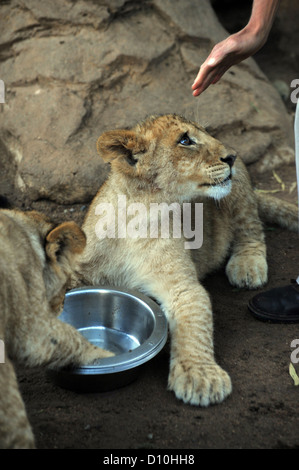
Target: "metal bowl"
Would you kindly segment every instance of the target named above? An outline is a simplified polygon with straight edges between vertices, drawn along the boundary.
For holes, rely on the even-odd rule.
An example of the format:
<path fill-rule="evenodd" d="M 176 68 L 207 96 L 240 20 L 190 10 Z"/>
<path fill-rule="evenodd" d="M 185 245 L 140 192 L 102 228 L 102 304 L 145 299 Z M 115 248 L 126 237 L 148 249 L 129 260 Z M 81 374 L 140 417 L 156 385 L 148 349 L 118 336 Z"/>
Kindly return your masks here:
<path fill-rule="evenodd" d="M 115 353 L 115 357 L 103 358 L 96 364 L 48 372 L 56 384 L 62 387 L 78 391 L 106 391 L 126 385 L 137 377 L 141 367 L 159 353 L 167 341 L 167 322 L 163 313 L 157 304 L 145 295 L 135 292 L 112 287 L 85 287 L 71 290 L 66 294 L 63 311 L 59 317 L 62 321 L 71 324 L 85 337 L 92 343 Z"/>

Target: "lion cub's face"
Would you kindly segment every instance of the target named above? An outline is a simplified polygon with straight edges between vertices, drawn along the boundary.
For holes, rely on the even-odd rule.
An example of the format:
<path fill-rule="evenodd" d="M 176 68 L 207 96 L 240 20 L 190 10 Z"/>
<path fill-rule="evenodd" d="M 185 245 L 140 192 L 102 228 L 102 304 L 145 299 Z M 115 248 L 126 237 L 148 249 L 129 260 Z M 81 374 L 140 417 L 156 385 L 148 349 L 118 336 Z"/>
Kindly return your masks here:
<path fill-rule="evenodd" d="M 130 180 L 130 185 L 136 184 L 136 188 L 149 190 L 153 193 L 162 193 L 168 200 L 171 196 L 181 200 L 189 200 L 198 196 L 205 196 L 219 199 L 228 195 L 231 189 L 232 168 L 236 157 L 232 152 L 227 150 L 224 145 L 212 137 L 200 126 L 195 123 L 175 115 L 165 115 L 158 117 L 152 117 L 130 130 L 117 130 L 104 133 L 99 139 L 97 145 L 98 150 L 103 159 L 110 162 L 112 171 L 125 174 Z"/>

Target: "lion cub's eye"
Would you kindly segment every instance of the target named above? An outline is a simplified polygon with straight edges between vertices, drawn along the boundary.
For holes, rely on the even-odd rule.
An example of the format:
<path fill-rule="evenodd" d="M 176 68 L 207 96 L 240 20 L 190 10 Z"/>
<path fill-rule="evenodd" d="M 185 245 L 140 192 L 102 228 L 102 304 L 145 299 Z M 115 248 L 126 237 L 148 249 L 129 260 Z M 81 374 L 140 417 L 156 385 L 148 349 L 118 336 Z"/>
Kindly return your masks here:
<path fill-rule="evenodd" d="M 194 142 L 193 140 L 189 138 L 188 134 L 187 132 L 183 134 L 180 138 L 178 142 L 180 144 L 185 146 L 189 146 L 194 144 Z"/>

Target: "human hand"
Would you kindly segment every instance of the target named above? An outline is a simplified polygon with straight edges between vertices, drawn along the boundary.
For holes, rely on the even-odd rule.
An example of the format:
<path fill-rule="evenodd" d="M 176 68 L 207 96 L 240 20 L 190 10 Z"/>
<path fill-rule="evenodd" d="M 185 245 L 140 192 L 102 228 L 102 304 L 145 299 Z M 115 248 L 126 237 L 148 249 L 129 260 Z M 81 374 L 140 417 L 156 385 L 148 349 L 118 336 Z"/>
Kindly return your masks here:
<path fill-rule="evenodd" d="M 197 76 L 192 86 L 193 96 L 199 96 L 209 85 L 217 83 L 222 76 L 230 67 L 239 63 L 252 55 L 260 49 L 264 44 L 268 36 L 252 31 L 248 28 L 244 28 L 244 29 L 230 36 L 221 42 L 215 45 L 210 54 L 201 66 Z"/>

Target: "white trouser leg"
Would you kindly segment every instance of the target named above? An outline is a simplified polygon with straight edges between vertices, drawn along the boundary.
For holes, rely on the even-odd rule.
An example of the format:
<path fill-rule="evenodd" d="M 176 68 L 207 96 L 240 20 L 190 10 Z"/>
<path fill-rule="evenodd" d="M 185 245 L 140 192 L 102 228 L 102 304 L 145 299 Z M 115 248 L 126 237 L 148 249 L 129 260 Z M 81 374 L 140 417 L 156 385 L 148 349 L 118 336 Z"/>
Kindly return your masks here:
<path fill-rule="evenodd" d="M 297 183 L 298 203 L 298 207 L 299 205 L 299 103 L 298 101 L 296 106 L 295 121 L 294 127 L 295 143 L 295 153 L 296 171 Z M 296 281 L 299 285 L 299 275 L 296 280 Z"/>

